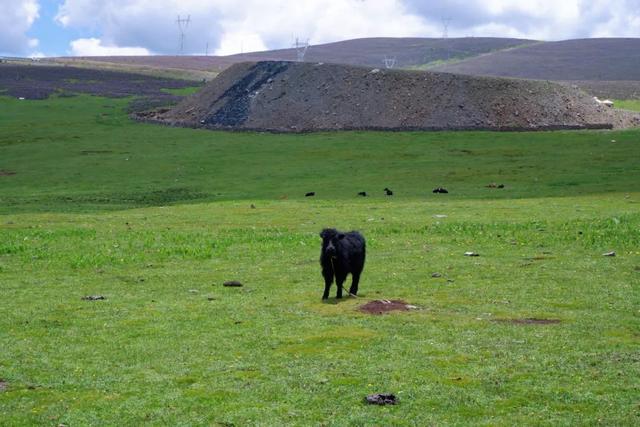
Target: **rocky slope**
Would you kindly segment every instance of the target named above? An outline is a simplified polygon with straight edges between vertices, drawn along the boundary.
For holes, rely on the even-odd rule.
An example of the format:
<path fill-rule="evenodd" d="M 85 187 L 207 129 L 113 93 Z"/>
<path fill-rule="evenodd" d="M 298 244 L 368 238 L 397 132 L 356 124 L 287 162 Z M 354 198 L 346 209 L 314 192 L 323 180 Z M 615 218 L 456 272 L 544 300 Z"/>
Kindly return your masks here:
<path fill-rule="evenodd" d="M 627 127 L 640 125 L 639 115 L 601 106 L 592 97 L 573 87 L 549 82 L 486 77 L 477 77 L 418 71 L 405 71 L 320 63 L 267 62 L 238 63 L 225 71 L 196 94 L 188 98 L 171 110 L 144 114 L 138 118 L 172 125 L 218 129 L 296 132 L 325 130 L 368 129 L 405 130 L 411 129 L 442 130 L 482 129 L 489 130 L 535 130 Z"/>

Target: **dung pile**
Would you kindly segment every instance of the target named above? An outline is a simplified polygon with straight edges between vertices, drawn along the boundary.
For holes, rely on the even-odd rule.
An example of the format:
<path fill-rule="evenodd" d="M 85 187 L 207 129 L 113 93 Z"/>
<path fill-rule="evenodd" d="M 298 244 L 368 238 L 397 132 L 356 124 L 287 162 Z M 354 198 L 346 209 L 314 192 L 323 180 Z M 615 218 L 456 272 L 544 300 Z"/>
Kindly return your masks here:
<path fill-rule="evenodd" d="M 359 129 L 402 130 L 537 130 L 632 127 L 640 125 L 640 115 L 619 111 L 600 105 L 591 97 L 575 88 L 548 82 L 486 77 L 478 77 L 429 72 L 377 69 L 333 64 L 266 61 L 236 64 L 225 71 L 196 94 L 186 99 L 171 110 L 141 114 L 139 119 L 181 126 L 239 130 L 260 130 L 286 132 Z"/>

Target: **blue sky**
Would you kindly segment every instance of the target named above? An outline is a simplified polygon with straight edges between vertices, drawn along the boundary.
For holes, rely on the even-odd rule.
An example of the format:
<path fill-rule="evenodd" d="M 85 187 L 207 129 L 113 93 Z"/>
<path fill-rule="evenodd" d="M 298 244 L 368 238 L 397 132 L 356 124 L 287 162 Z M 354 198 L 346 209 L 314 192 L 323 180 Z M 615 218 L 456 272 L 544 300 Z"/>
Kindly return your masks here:
<path fill-rule="evenodd" d="M 60 56 L 65 55 L 72 40 L 92 36 L 85 31 L 79 29 L 69 28 L 63 28 L 60 24 L 56 23 L 54 19 L 58 11 L 58 7 L 63 2 L 49 0 L 40 2 L 39 17 L 35 23 L 26 34 L 31 38 L 35 38 L 39 40 L 38 50 L 50 56 Z"/>
<path fill-rule="evenodd" d="M 203 54 L 208 44 L 209 53 L 224 54 L 289 47 L 297 37 L 315 44 L 360 37 L 440 37 L 444 31 L 443 20 L 450 20 L 448 31 L 450 37 L 477 36 L 510 37 L 547 40 L 594 37 L 640 37 L 640 0 L 348 0 L 25 0 L 0 0 L 0 55 L 35 56 L 138 54 L 175 54 L 179 52 L 179 31 L 175 21 L 178 15 L 192 17 L 185 34 L 184 54 Z"/>

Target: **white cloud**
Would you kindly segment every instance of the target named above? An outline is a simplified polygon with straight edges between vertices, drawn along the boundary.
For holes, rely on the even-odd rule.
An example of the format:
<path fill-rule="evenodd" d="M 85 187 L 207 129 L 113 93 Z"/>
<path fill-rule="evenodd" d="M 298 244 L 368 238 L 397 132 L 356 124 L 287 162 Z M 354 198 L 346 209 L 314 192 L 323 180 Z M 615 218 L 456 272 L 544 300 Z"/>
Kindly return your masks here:
<path fill-rule="evenodd" d="M 146 48 L 138 47 L 128 47 L 108 46 L 104 46 L 101 40 L 94 38 L 89 38 L 87 39 L 78 39 L 71 42 L 71 54 L 74 56 L 140 56 L 149 55 L 150 53 Z"/>
<path fill-rule="evenodd" d="M 27 54 L 38 45 L 38 40 L 30 38 L 26 34 L 33 24 L 39 15 L 39 4 L 37 0 L 0 0 L 0 55 L 23 55 Z"/>
<path fill-rule="evenodd" d="M 427 34 L 432 30 L 421 18 L 408 12 L 404 6 L 402 0 L 302 0 L 295 2 L 287 0 L 245 0 L 241 4 L 236 0 L 213 0 L 207 1 L 185 0 L 66 0 L 59 8 L 56 20 L 63 27 L 89 30 L 107 46 L 142 46 L 155 53 L 175 54 L 179 51 L 180 40 L 176 18 L 190 16 L 191 20 L 185 32 L 185 53 L 203 53 L 208 42 L 210 51 L 226 54 L 273 48 L 289 47 L 296 36 L 304 39 L 309 38 L 312 43 L 320 43 L 358 37 L 381 36 L 419 36 Z"/>
<path fill-rule="evenodd" d="M 185 32 L 184 53 L 203 53 L 208 43 L 209 51 L 224 54 L 290 47 L 295 38 L 308 39 L 315 44 L 360 37 L 403 36 L 437 37 L 442 34 L 442 18 L 451 18 L 449 33 L 451 37 L 472 35 L 477 36 L 516 37 L 549 40 L 597 36 L 640 36 L 640 0 L 356 0 L 133 0 L 65 0 L 59 9 L 56 19 L 61 26 L 87 31 L 100 41 L 99 46 L 140 46 L 153 53 L 172 54 L 179 52 L 180 40 L 176 18 L 190 16 L 191 20 Z"/>

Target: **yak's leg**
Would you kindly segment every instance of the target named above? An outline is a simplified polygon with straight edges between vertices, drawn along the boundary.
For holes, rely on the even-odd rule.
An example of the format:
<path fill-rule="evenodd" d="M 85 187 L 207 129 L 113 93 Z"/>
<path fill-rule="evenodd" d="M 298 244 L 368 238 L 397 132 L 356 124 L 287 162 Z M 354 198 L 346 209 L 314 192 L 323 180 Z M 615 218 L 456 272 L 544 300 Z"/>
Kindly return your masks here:
<path fill-rule="evenodd" d="M 322 299 L 328 299 L 329 295 L 329 291 L 332 283 L 333 281 L 333 271 L 329 269 L 323 269 L 322 273 L 325 280 L 325 287 Z"/>
<path fill-rule="evenodd" d="M 360 277 L 360 273 L 354 273 L 356 272 L 352 273 L 352 283 L 350 288 L 349 293 L 353 295 L 357 295 L 358 290 L 358 286 Z"/>
<path fill-rule="evenodd" d="M 336 279 L 337 291 L 336 298 L 340 299 L 342 296 L 343 288 L 343 284 L 346 279 L 346 274 L 339 274 L 341 275 L 336 275 Z"/>

